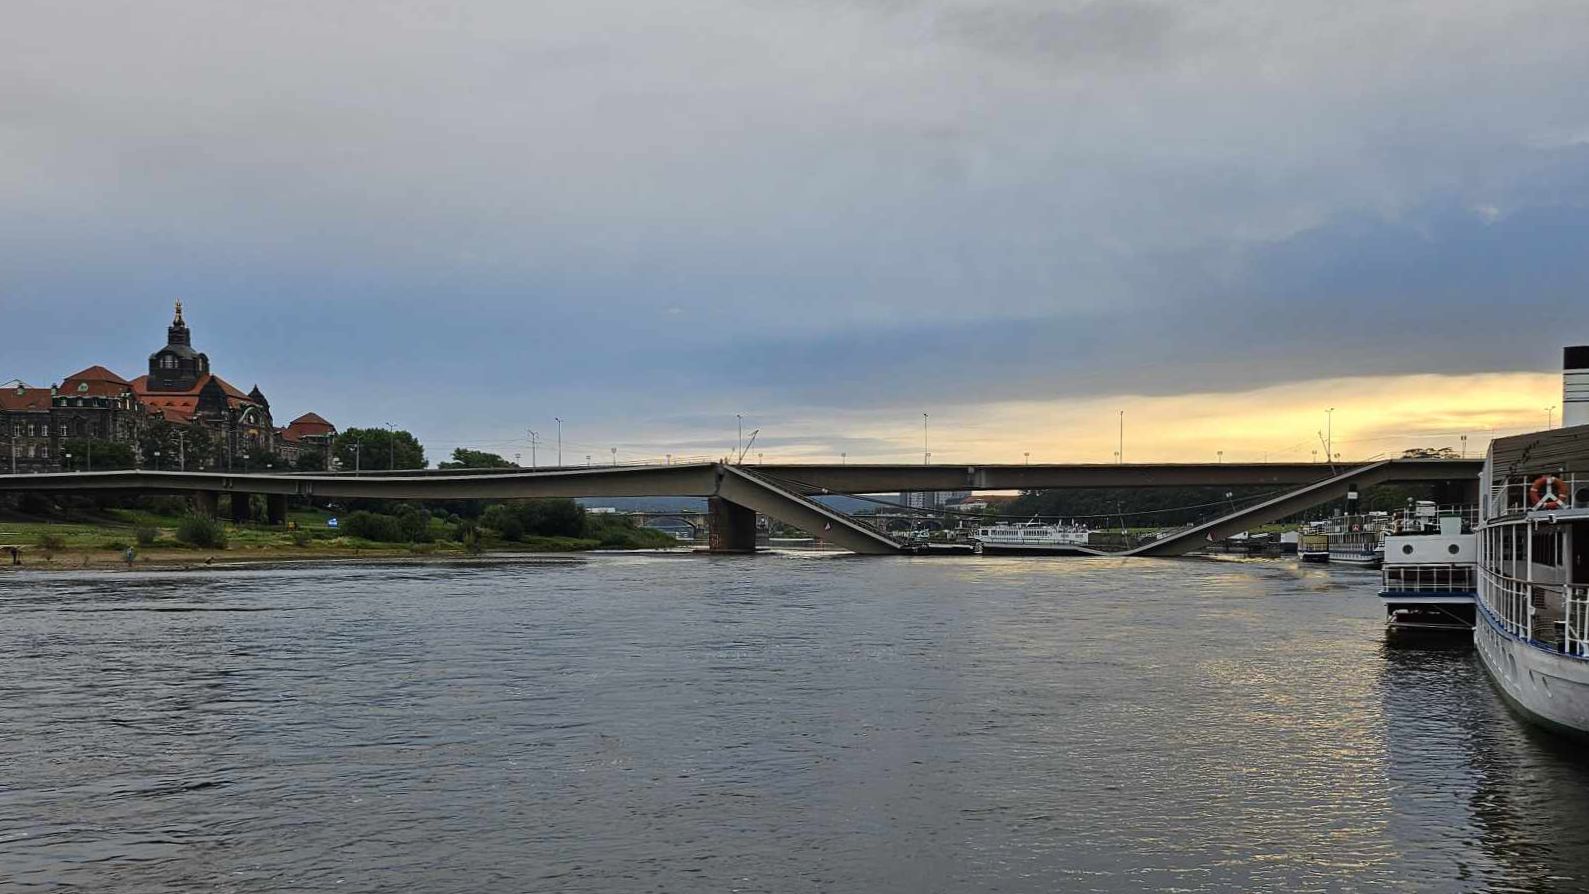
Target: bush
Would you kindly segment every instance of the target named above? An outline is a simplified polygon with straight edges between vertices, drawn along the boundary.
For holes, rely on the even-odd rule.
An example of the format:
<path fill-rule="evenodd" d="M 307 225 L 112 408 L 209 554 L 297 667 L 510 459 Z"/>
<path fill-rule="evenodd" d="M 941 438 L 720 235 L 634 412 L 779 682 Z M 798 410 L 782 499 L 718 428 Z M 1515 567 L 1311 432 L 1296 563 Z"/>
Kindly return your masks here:
<path fill-rule="evenodd" d="M 64 536 L 60 534 L 51 532 L 45 532 L 39 534 L 37 538 L 37 544 L 39 548 L 47 553 L 66 549 L 66 541 Z"/>
<path fill-rule="evenodd" d="M 483 550 L 479 529 L 473 521 L 465 519 L 457 524 L 452 530 L 451 539 L 461 543 L 467 553 L 473 555 L 478 554 Z"/>
<path fill-rule="evenodd" d="M 426 543 L 433 540 L 430 530 L 431 514 L 427 511 L 408 504 L 404 504 L 399 506 L 394 516 L 401 530 L 405 540 L 418 543 Z"/>
<path fill-rule="evenodd" d="M 176 539 L 183 544 L 198 548 L 225 549 L 227 545 L 227 537 L 224 527 L 216 520 L 202 515 L 189 515 L 182 518 L 176 529 Z"/>
<path fill-rule="evenodd" d="M 497 533 L 504 541 L 521 541 L 525 534 L 525 525 L 514 508 L 503 504 L 497 504 L 488 508 L 481 516 L 481 525 Z"/>
<path fill-rule="evenodd" d="M 137 543 L 141 546 L 151 546 L 159 539 L 160 533 L 159 529 L 154 526 L 138 526 L 134 528 L 134 536 Z"/>
<path fill-rule="evenodd" d="M 307 547 L 313 538 L 309 531 L 301 530 L 294 530 L 289 533 L 289 538 L 294 545 L 300 547 Z"/>
<path fill-rule="evenodd" d="M 113 539 L 105 542 L 100 545 L 103 550 L 114 552 L 123 552 L 129 547 L 125 541 Z"/>
<path fill-rule="evenodd" d="M 346 535 L 375 542 L 388 543 L 406 542 L 406 538 L 403 529 L 396 518 L 362 510 L 353 513 L 341 523 L 341 529 Z"/>

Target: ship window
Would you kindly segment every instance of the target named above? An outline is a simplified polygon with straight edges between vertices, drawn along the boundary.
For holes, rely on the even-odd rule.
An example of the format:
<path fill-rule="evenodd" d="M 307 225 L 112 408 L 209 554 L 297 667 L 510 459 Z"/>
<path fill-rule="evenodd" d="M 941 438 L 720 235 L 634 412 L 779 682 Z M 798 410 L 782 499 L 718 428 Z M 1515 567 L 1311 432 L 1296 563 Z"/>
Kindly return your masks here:
<path fill-rule="evenodd" d="M 1458 544 L 1450 544 L 1448 547 L 1448 552 L 1452 555 L 1456 555 L 1460 552 L 1460 548 Z"/>
<path fill-rule="evenodd" d="M 1412 544 L 1404 544 L 1402 547 L 1402 552 L 1406 555 L 1410 555 L 1414 552 L 1414 548 Z"/>

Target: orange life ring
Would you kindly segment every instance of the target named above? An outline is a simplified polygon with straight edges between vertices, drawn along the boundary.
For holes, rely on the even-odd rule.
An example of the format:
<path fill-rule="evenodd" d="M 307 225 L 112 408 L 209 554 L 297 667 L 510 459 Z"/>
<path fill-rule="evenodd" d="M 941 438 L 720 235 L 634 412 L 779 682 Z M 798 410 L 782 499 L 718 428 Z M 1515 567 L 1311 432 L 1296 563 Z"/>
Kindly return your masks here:
<path fill-rule="evenodd" d="M 1561 495 L 1564 491 L 1564 484 L 1560 479 L 1547 474 L 1540 476 L 1533 481 L 1529 493 L 1529 499 L 1533 509 L 1555 510 L 1564 508 L 1567 504 L 1566 498 Z"/>

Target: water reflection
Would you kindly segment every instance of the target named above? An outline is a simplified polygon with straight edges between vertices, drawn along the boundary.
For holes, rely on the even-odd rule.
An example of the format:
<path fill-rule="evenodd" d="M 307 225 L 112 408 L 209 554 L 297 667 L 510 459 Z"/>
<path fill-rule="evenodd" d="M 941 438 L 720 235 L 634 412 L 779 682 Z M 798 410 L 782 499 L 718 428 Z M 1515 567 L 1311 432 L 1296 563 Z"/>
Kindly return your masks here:
<path fill-rule="evenodd" d="M 1479 881 L 1501 890 L 1549 892 L 1589 889 L 1589 768 L 1578 744 L 1534 728 L 1510 712 L 1488 681 L 1470 643 L 1448 638 L 1386 644 L 1383 677 L 1391 779 L 1396 796 L 1401 838 L 1449 858 L 1461 878 Z"/>
<path fill-rule="evenodd" d="M 1569 748 L 1528 733 L 1496 700 L 1469 652 L 1385 649 L 1371 577 L 1270 563 L 1004 559 L 858 562 L 769 557 L 699 561 L 612 558 L 573 565 L 296 569 L 221 574 L 0 576 L 0 767 L 0 876 L 13 884 L 111 890 L 636 890 L 1101 891 L 1574 890 L 1587 878 L 1580 821 L 1589 779 Z"/>

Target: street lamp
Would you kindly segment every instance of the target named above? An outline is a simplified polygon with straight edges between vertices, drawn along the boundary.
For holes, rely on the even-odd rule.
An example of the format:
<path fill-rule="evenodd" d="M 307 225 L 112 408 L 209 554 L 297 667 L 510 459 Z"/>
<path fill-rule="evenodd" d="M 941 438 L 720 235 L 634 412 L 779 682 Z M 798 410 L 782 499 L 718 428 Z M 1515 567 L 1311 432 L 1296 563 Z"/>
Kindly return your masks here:
<path fill-rule="evenodd" d="M 1465 459 L 1466 451 L 1466 445 L 1468 437 L 1465 433 L 1460 436 L 1461 446 L 1461 457 Z"/>
<path fill-rule="evenodd" d="M 68 471 L 71 471 L 71 466 L 72 454 L 69 452 L 64 452 L 63 457 L 66 462 L 66 467 Z"/>
<path fill-rule="evenodd" d="M 736 413 L 737 431 L 737 435 L 735 461 L 738 462 L 743 453 L 743 428 L 742 415 Z"/>
<path fill-rule="evenodd" d="M 1326 409 L 1327 417 L 1327 421 L 1326 450 L 1327 458 L 1334 456 L 1333 445 L 1333 413 L 1335 408 L 1331 407 Z"/>
<path fill-rule="evenodd" d="M 560 468 L 563 464 L 562 441 L 561 436 L 561 421 L 560 417 L 553 417 L 556 424 L 557 450 L 557 463 Z"/>
<path fill-rule="evenodd" d="M 615 447 L 610 448 L 612 457 L 612 465 L 616 467 L 616 458 L 617 448 Z"/>
<path fill-rule="evenodd" d="M 1556 409 L 1556 405 L 1547 406 L 1547 429 L 1551 429 L 1554 428 L 1554 410 Z"/>
<path fill-rule="evenodd" d="M 1025 464 L 1028 465 L 1030 464 L 1030 452 L 1025 450 L 1024 454 Z"/>
<path fill-rule="evenodd" d="M 157 449 L 152 452 L 156 471 L 158 471 L 160 467 L 160 463 L 161 451 Z"/>
<path fill-rule="evenodd" d="M 930 453 L 928 447 L 928 424 L 929 414 L 925 412 L 922 413 L 923 425 L 924 465 L 930 464 Z"/>
<path fill-rule="evenodd" d="M 388 470 L 395 470 L 395 424 L 388 422 L 386 426 L 389 432 L 389 461 Z"/>
<path fill-rule="evenodd" d="M 1219 450 L 1217 453 L 1217 462 L 1222 464 L 1223 458 L 1223 450 Z"/>
<path fill-rule="evenodd" d="M 841 465 L 847 465 L 847 452 L 841 452 Z"/>

